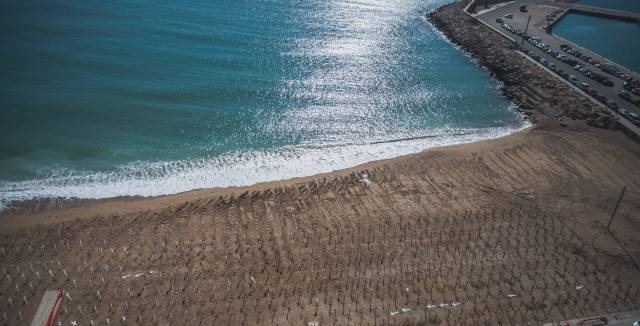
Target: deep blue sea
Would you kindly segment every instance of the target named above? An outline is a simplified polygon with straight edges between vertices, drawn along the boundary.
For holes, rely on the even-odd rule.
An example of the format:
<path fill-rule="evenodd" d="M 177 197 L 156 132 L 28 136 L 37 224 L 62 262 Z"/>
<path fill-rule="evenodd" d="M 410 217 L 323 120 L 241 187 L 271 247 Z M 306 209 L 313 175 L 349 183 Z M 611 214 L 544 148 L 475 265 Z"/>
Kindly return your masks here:
<path fill-rule="evenodd" d="M 569 13 L 564 17 L 554 26 L 553 33 L 604 56 L 606 58 L 633 70 L 640 73 L 640 24 L 637 23 L 575 13 Z M 632 3 L 640 4 L 640 1 L 628 1 Z M 630 9 L 635 6 L 629 5 Z"/>
<path fill-rule="evenodd" d="M 241 0 L 229 1 L 131 0 L 127 1 L 63 0 L 0 0 L 0 139 L 0 203 L 40 197 L 100 198 L 127 195 L 163 195 L 201 188 L 249 184 L 325 172 L 415 152 L 432 147 L 497 137 L 519 130 L 526 125 L 511 108 L 511 103 L 499 94 L 498 83 L 425 21 L 424 15 L 450 0 Z"/>

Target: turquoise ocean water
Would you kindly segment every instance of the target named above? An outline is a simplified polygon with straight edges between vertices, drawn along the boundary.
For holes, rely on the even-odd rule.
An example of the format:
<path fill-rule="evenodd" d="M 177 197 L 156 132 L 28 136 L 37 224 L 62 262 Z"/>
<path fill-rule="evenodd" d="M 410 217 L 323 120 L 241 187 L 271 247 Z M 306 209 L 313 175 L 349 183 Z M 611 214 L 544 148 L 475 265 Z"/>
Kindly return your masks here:
<path fill-rule="evenodd" d="M 640 24 L 637 23 L 574 13 L 570 13 L 554 26 L 553 33 L 602 55 L 610 60 L 627 67 L 637 72 L 640 72 L 640 28 Z M 640 5 L 640 1 L 629 1 L 629 8 L 636 8 Z M 621 9 L 621 7 L 616 7 L 616 9 Z M 631 4 L 636 3 L 635 7 Z M 615 0 L 612 4 L 616 4 Z"/>
<path fill-rule="evenodd" d="M 415 152 L 432 147 L 496 137 L 516 131 L 527 125 L 513 111 L 509 102 L 499 94 L 498 83 L 425 21 L 424 14 L 449 1 L 445 0 L 362 0 L 184 1 L 0 0 L 0 131 L 0 203 L 42 197 L 100 198 L 127 195 L 155 195 L 175 193 L 199 188 L 238 185 L 315 174 Z"/>

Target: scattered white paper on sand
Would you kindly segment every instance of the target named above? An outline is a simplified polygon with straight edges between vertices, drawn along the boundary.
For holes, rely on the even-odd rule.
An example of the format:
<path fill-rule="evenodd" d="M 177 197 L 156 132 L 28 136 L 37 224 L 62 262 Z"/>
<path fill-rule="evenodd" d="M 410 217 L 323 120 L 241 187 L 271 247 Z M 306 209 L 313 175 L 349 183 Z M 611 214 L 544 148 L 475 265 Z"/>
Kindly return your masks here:
<path fill-rule="evenodd" d="M 149 274 L 153 274 L 158 272 L 155 271 L 150 271 L 146 273 L 143 272 L 143 273 L 130 274 L 122 276 L 121 278 L 124 279 L 132 277 L 137 278 L 144 275 L 148 273 Z"/>

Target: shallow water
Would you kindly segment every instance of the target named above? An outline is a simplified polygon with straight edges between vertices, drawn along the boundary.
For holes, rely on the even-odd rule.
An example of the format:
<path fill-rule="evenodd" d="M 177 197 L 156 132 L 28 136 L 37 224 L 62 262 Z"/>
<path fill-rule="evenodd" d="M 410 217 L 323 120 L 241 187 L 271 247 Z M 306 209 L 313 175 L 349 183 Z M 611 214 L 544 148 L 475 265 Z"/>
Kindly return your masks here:
<path fill-rule="evenodd" d="M 160 195 L 207 187 L 238 185 L 331 171 L 369 161 L 411 153 L 431 147 L 501 136 L 525 127 L 525 123 L 511 110 L 510 103 L 498 93 L 498 84 L 424 20 L 424 13 L 435 9 L 449 0 L 319 1 L 304 0 L 183 2 L 173 1 L 53 1 L 0 1 L 0 28 L 11 33 L 0 33 L 0 163 L 0 202 L 38 197 L 100 198 L 124 195 Z M 402 141 L 393 140 L 431 135 L 435 136 Z"/>

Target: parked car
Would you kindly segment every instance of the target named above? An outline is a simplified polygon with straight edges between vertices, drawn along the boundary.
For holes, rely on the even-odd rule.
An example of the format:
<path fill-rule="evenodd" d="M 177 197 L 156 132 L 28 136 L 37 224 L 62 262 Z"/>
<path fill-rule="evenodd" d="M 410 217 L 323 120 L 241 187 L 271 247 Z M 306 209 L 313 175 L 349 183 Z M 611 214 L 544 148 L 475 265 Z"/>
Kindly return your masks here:
<path fill-rule="evenodd" d="M 497 18 L 496 20 L 496 24 L 497 23 L 501 24 L 504 23 L 504 20 L 500 18 Z"/>
<path fill-rule="evenodd" d="M 504 17 L 507 18 L 512 19 L 514 17 L 513 13 L 507 13 L 509 14 L 505 14 Z"/>
<path fill-rule="evenodd" d="M 610 63 L 604 63 L 602 64 L 601 64 L 600 68 L 604 71 L 608 73 L 614 74 L 618 70 L 616 66 Z"/>
<path fill-rule="evenodd" d="M 624 91 L 623 91 L 619 93 L 619 96 L 624 99 L 628 101 L 631 100 L 631 96 L 628 92 Z"/>

